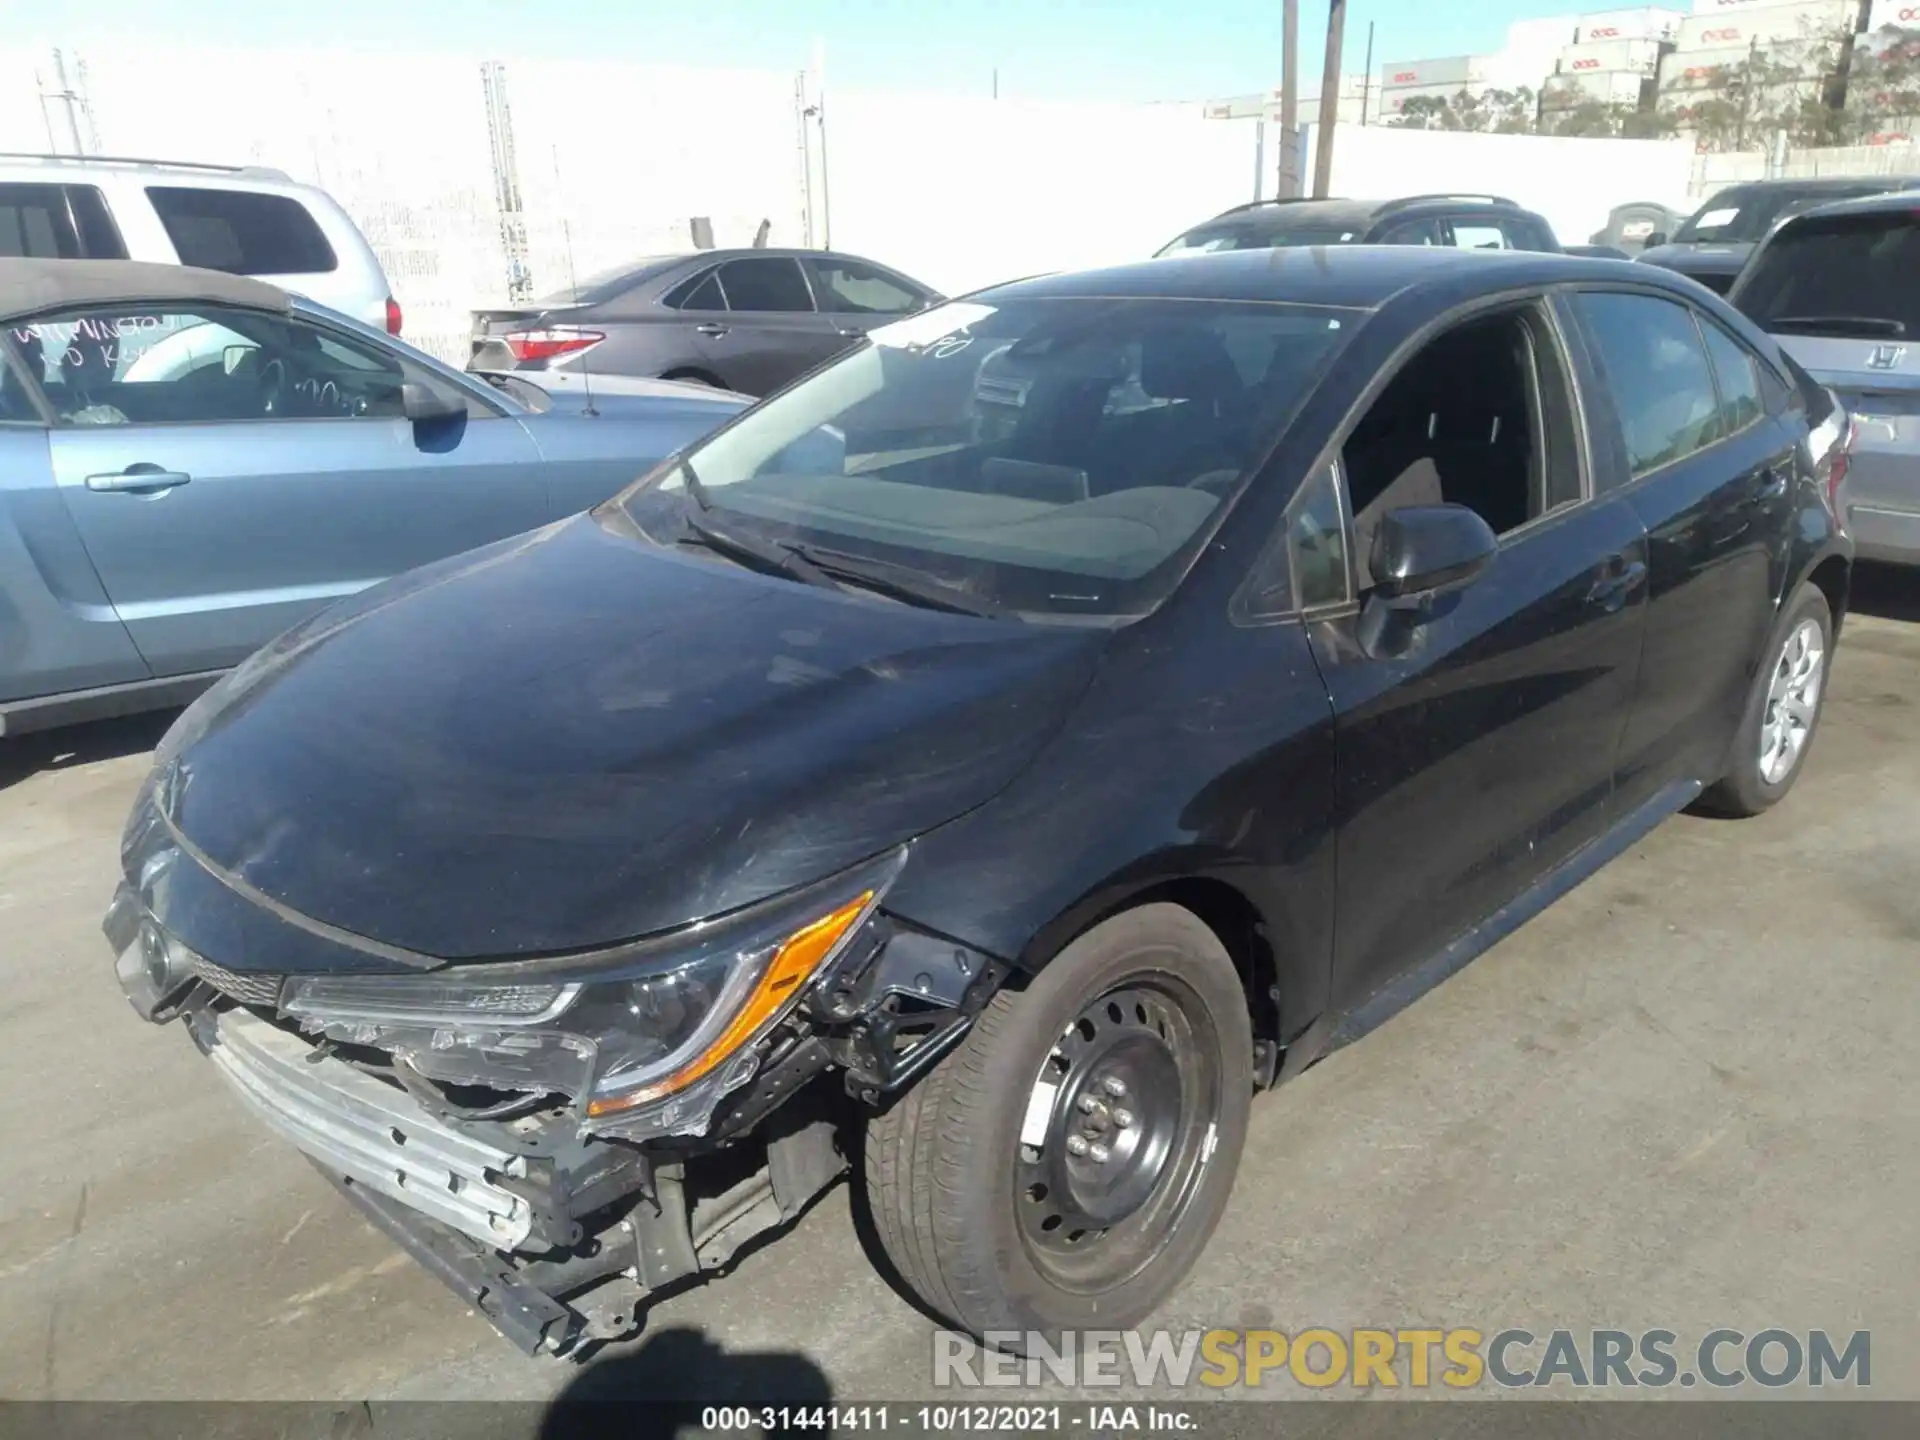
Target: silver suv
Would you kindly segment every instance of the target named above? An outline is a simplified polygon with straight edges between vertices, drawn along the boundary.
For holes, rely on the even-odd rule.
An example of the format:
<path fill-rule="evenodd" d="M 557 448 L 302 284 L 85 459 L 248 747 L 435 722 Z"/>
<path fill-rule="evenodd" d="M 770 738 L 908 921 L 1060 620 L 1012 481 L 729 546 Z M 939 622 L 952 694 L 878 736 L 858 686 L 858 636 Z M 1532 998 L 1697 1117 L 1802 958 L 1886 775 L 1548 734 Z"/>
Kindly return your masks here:
<path fill-rule="evenodd" d="M 185 265 L 262 279 L 395 335 L 401 329 L 401 314 L 382 267 L 363 235 L 332 196 L 276 170 L 109 157 L 0 154 L 0 257 L 44 259 L 127 259 Z"/>

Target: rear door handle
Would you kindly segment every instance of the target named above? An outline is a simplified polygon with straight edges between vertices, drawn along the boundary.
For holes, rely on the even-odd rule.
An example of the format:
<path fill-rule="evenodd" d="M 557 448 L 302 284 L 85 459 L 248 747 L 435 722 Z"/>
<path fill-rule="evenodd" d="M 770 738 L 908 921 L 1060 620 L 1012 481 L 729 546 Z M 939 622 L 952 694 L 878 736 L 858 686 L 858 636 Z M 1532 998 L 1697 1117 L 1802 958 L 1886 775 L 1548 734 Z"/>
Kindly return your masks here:
<path fill-rule="evenodd" d="M 711 338 L 717 338 L 725 336 L 728 332 L 728 326 L 712 323 L 703 323 L 695 326 L 695 330 L 697 334 Z"/>
<path fill-rule="evenodd" d="M 1614 556 L 1607 563 L 1608 573 L 1591 586 L 1586 597 L 1588 603 L 1600 606 L 1609 611 L 1618 611 L 1646 578 L 1647 568 L 1644 562 L 1636 560 L 1629 562 L 1622 556 Z"/>
<path fill-rule="evenodd" d="M 864 336 L 865 332 L 856 328 L 836 327 L 836 333 L 843 337 L 856 338 L 860 338 Z"/>
<path fill-rule="evenodd" d="M 122 472 L 97 474 L 86 477 L 85 484 L 90 491 L 150 493 L 176 488 L 190 483 L 191 476 L 184 472 L 164 470 L 158 468 L 134 466 Z"/>

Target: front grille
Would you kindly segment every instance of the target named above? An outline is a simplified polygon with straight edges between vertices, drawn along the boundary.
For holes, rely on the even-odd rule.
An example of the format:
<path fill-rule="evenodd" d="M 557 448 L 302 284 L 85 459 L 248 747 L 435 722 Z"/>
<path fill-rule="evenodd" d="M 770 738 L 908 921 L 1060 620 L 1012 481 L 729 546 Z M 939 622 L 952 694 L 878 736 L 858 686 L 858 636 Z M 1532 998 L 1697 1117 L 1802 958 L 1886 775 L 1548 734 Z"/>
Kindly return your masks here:
<path fill-rule="evenodd" d="M 218 991 L 243 1004 L 270 1007 L 276 1006 L 285 977 L 279 973 L 257 972 L 238 973 L 225 969 L 196 954 L 193 959 L 193 970 L 198 978 Z"/>

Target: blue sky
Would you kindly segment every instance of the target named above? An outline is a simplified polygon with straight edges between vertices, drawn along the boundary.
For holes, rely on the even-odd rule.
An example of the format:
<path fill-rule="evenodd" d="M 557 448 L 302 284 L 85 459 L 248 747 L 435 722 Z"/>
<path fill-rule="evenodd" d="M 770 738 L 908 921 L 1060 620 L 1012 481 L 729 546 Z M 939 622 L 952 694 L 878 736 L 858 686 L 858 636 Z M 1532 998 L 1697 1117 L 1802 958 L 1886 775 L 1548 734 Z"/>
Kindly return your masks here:
<path fill-rule="evenodd" d="M 1279 84 L 1280 0 L 545 0 L 323 0 L 318 5 L 246 0 L 94 0 L 69 5 L 38 0 L 0 0 L 0 31 L 13 43 L 153 40 L 264 45 L 330 43 L 359 47 L 432 49 L 493 56 L 585 57 L 700 65 L 794 68 L 804 63 L 814 36 L 825 42 L 829 83 L 864 88 L 930 88 L 988 93 L 997 66 L 1003 95 L 1110 100 L 1196 99 L 1250 92 Z M 1375 63 L 1498 48 L 1509 21 L 1603 7 L 1602 1 L 1478 0 L 1471 5 L 1432 0 L 1348 0 L 1346 71 L 1361 70 L 1369 20 L 1376 25 Z M 1318 74 L 1327 0 L 1301 0 L 1302 77 Z"/>

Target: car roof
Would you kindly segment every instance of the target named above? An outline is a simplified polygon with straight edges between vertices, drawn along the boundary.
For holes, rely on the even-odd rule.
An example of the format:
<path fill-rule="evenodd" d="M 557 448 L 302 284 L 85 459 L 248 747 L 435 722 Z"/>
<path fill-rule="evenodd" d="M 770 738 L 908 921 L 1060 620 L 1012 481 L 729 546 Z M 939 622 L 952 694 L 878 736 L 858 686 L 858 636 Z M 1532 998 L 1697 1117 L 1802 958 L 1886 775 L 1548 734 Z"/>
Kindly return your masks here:
<path fill-rule="evenodd" d="M 1384 214 L 1416 216 L 1438 210 L 1450 212 L 1487 212 L 1531 214 L 1511 201 L 1488 196 L 1432 194 L 1396 198 L 1358 199 L 1335 197 L 1320 199 L 1269 200 L 1233 207 L 1195 226 L 1195 230 L 1217 223 L 1244 220 L 1255 226 L 1268 221 L 1298 218 L 1316 224 L 1343 224 L 1361 227 L 1381 218 Z"/>
<path fill-rule="evenodd" d="M 287 292 L 258 280 L 208 270 L 146 262 L 107 260 L 58 260 L 0 258 L 0 322 L 79 305 L 193 302 L 285 311 L 290 303 Z"/>
<path fill-rule="evenodd" d="M 1217 252 L 1144 261 L 1102 269 L 1040 276 L 992 287 L 968 298 L 984 301 L 1060 297 L 1106 297 L 1273 301 L 1372 309 L 1408 288 L 1485 276 L 1488 290 L 1585 280 L 1623 280 L 1680 290 L 1684 283 L 1632 262 L 1519 251 L 1467 251 L 1450 247 L 1395 245 L 1334 245 Z"/>
<path fill-rule="evenodd" d="M 1783 223 L 1781 228 L 1797 225 L 1809 219 L 1858 214 L 1891 213 L 1920 214 L 1920 199 L 1910 190 L 1846 198 L 1793 214 Z"/>
<path fill-rule="evenodd" d="M 1870 176 L 1857 175 L 1808 178 L 1779 178 L 1739 182 L 1722 187 L 1714 195 L 1722 195 L 1732 192 L 1774 192 L 1783 191 L 1811 194 L 1827 192 L 1858 192 L 1862 186 L 1879 186 L 1889 191 L 1913 188 L 1920 183 L 1920 176 L 1904 175 Z"/>

